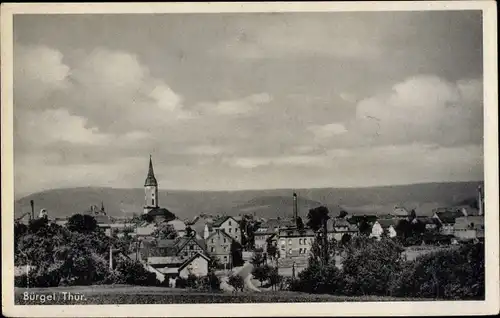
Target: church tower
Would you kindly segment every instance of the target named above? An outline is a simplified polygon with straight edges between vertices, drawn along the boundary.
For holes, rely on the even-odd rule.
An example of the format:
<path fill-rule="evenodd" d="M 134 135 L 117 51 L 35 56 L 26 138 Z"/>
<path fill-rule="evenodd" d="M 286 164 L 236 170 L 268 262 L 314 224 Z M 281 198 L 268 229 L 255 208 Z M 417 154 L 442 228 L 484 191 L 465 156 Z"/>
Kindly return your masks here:
<path fill-rule="evenodd" d="M 159 208 L 158 188 L 158 184 L 156 179 L 154 175 L 152 159 L 150 154 L 149 168 L 147 176 L 145 182 L 144 186 L 145 192 L 145 196 L 144 215 L 150 211 L 155 208 Z"/>

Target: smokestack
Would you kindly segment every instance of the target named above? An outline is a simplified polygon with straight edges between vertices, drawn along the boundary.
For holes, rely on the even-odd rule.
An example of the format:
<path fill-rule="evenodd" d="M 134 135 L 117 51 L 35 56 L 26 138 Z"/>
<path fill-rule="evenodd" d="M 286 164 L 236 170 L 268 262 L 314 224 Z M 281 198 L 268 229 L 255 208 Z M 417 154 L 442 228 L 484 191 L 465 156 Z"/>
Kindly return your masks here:
<path fill-rule="evenodd" d="M 30 200 L 31 210 L 31 219 L 34 219 L 34 201 L 32 200 Z"/>
<path fill-rule="evenodd" d="M 296 224 L 298 217 L 298 212 L 297 199 L 297 195 L 294 191 L 293 196 L 293 217 Z"/>
<path fill-rule="evenodd" d="M 484 212 L 483 209 L 483 204 L 482 189 L 480 185 L 478 187 L 478 215 L 482 216 Z"/>

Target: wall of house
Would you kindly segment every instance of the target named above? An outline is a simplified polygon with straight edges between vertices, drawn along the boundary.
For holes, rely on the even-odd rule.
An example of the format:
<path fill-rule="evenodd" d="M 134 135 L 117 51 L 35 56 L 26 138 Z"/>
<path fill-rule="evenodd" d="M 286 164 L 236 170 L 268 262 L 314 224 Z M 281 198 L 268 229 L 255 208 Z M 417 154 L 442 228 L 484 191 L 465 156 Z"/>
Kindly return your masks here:
<path fill-rule="evenodd" d="M 279 257 L 287 259 L 296 258 L 308 258 L 312 245 L 314 241 L 314 237 L 308 236 L 300 236 L 298 237 L 294 236 L 292 237 L 280 237 L 278 240 Z"/>
<path fill-rule="evenodd" d="M 205 252 L 196 242 L 192 241 L 189 241 L 177 254 L 177 255 L 185 257 L 191 257 L 197 254 L 198 253 L 205 254 Z"/>
<path fill-rule="evenodd" d="M 179 272 L 179 276 L 183 278 L 187 278 L 189 274 L 192 274 L 198 277 L 207 276 L 208 274 L 208 260 L 203 257 L 196 257 L 191 263 L 186 266 Z"/>
<path fill-rule="evenodd" d="M 377 222 L 376 221 L 372 227 L 372 230 L 370 236 L 371 237 L 373 237 L 380 238 L 382 234 L 384 231 L 381 225 Z"/>
<path fill-rule="evenodd" d="M 219 231 L 218 231 L 206 240 L 207 252 L 210 256 L 217 257 L 222 264 L 231 264 L 231 239 Z"/>
<path fill-rule="evenodd" d="M 452 224 L 443 224 L 440 230 L 441 234 L 446 235 L 454 235 L 454 225 Z"/>
<path fill-rule="evenodd" d="M 239 227 L 239 223 L 235 220 L 231 218 L 230 218 L 223 223 L 222 223 L 220 227 L 218 228 L 223 230 L 236 241 L 241 244 L 241 232 Z"/>
<path fill-rule="evenodd" d="M 458 230 L 458 229 L 454 231 L 455 238 L 456 237 L 463 240 L 473 239 L 477 238 L 477 234 L 476 230 L 472 229 L 462 229 Z"/>

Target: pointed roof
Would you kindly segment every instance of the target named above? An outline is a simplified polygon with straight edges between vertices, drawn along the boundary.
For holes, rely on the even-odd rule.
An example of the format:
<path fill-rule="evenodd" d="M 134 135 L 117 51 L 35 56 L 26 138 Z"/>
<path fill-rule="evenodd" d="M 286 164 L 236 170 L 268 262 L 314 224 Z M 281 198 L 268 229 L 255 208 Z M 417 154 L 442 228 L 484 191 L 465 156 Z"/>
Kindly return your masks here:
<path fill-rule="evenodd" d="M 152 161 L 151 155 L 150 154 L 149 168 L 146 180 L 145 181 L 145 185 L 143 186 L 158 186 L 157 180 L 156 179 L 154 175 L 154 173 Z"/>

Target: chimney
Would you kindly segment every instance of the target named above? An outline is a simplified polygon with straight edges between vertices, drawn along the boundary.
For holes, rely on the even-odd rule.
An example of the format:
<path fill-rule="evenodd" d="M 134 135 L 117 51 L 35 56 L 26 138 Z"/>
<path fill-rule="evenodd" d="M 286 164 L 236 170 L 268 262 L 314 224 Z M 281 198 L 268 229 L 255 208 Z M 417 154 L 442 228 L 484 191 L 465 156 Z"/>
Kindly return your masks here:
<path fill-rule="evenodd" d="M 483 209 L 483 202 L 482 189 L 480 184 L 478 187 L 478 215 L 482 216 L 484 212 Z"/>
<path fill-rule="evenodd" d="M 32 200 L 30 200 L 31 210 L 31 219 L 34 219 L 34 201 Z"/>
<path fill-rule="evenodd" d="M 298 212 L 297 199 L 297 195 L 294 191 L 293 196 L 293 218 L 296 224 L 298 217 Z"/>

